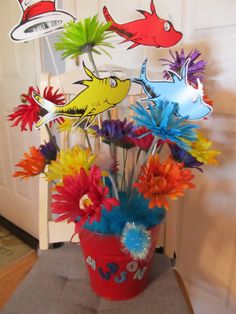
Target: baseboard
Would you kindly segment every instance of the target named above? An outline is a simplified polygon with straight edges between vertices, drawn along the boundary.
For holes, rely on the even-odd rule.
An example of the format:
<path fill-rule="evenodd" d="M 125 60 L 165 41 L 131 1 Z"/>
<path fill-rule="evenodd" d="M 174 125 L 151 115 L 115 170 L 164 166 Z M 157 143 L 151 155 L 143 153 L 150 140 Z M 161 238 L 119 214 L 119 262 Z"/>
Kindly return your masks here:
<path fill-rule="evenodd" d="M 164 254 L 164 247 L 156 247 L 155 249 L 155 253 L 162 254 Z"/>
<path fill-rule="evenodd" d="M 0 214 L 0 225 L 2 226 L 10 232 L 17 237 L 22 241 L 32 248 L 36 250 L 38 249 L 39 243 L 38 239 L 35 238 L 31 235 L 8 220 L 2 216 Z"/>

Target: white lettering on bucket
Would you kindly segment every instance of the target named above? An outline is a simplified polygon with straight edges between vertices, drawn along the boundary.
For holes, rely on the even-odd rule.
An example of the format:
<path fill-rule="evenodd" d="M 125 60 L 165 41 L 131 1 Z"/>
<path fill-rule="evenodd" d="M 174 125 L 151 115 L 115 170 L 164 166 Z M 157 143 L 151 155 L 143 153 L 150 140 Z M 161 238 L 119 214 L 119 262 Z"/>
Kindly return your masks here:
<path fill-rule="evenodd" d="M 141 280 L 142 279 L 147 268 L 146 266 L 142 269 L 138 269 L 133 278 L 134 279 Z"/>
<path fill-rule="evenodd" d="M 130 262 L 129 262 L 126 267 L 129 272 L 135 272 L 138 268 L 138 263 L 134 261 Z"/>
<path fill-rule="evenodd" d="M 96 270 L 96 262 L 92 257 L 88 256 L 86 262 L 87 260 L 87 264 L 90 266 L 92 266 L 90 267 L 94 270 Z"/>

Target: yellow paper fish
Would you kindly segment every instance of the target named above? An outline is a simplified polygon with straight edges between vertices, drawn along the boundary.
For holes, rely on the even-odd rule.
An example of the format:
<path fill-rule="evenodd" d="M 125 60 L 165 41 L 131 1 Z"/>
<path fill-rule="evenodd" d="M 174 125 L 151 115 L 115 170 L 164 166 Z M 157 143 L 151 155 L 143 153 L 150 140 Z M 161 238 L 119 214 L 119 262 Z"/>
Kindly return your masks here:
<path fill-rule="evenodd" d="M 43 98 L 35 92 L 32 93 L 32 96 L 39 105 L 49 112 L 45 115 L 37 122 L 36 127 L 39 128 L 43 125 L 59 117 L 65 117 L 78 118 L 76 125 L 82 122 L 86 117 L 87 119 L 86 128 L 92 123 L 96 116 L 114 107 L 126 97 L 129 91 L 131 83 L 130 79 L 121 80 L 116 77 L 112 76 L 104 78 L 98 78 L 83 64 L 83 68 L 91 80 L 83 80 L 74 83 L 77 84 L 81 84 L 87 87 L 66 105 L 62 106 L 58 106 L 51 102 Z"/>

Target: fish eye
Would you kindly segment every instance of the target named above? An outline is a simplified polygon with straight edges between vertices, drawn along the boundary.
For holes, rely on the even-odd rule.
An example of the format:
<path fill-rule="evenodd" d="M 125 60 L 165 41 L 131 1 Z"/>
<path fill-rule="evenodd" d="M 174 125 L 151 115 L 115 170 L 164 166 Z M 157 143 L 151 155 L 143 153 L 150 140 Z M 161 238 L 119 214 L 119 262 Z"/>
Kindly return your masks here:
<path fill-rule="evenodd" d="M 164 29 L 166 32 L 170 31 L 171 26 L 170 22 L 166 21 L 164 25 Z"/>
<path fill-rule="evenodd" d="M 109 80 L 110 86 L 114 88 L 115 87 L 117 86 L 117 82 L 115 78 L 110 78 Z"/>

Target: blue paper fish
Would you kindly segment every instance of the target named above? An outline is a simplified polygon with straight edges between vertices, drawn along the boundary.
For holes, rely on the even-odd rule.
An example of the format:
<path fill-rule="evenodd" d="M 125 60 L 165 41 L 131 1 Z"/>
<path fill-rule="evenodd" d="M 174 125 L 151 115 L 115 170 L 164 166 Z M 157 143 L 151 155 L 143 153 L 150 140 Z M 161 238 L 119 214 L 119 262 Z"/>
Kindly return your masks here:
<path fill-rule="evenodd" d="M 213 112 L 212 107 L 205 103 L 203 99 L 203 86 L 199 79 L 198 82 L 198 87 L 197 89 L 190 85 L 187 78 L 188 72 L 188 65 L 191 59 L 187 59 L 185 63 L 181 68 L 180 75 L 175 72 L 171 70 L 167 71 L 170 76 L 172 80 L 166 81 L 150 81 L 147 77 L 146 72 L 147 58 L 142 65 L 140 78 L 133 78 L 132 81 L 136 83 L 141 84 L 143 88 L 145 93 L 148 97 L 147 101 L 155 101 L 160 100 L 178 103 L 178 110 L 177 114 L 182 117 L 186 117 L 190 120 L 199 120 L 204 118 L 208 116 Z"/>

